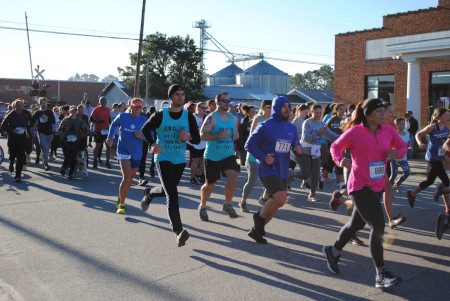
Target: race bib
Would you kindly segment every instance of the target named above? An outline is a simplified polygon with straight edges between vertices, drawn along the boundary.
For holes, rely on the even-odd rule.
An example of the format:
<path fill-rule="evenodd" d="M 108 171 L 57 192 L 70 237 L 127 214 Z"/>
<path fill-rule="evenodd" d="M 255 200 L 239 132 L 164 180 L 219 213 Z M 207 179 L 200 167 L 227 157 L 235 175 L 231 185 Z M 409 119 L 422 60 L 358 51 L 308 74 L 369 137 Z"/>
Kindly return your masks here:
<path fill-rule="evenodd" d="M 383 161 L 378 161 L 376 162 L 371 162 L 369 165 L 370 174 L 370 178 L 371 180 L 375 180 L 384 178 L 385 172 L 385 162 Z"/>
<path fill-rule="evenodd" d="M 438 151 L 438 156 L 444 156 L 446 152 L 445 149 L 441 148 L 439 148 Z"/>
<path fill-rule="evenodd" d="M 109 131 L 108 129 L 102 129 L 101 131 L 101 135 L 105 136 L 108 135 Z"/>
<path fill-rule="evenodd" d="M 131 155 L 117 154 L 117 159 L 120 160 L 131 160 Z"/>
<path fill-rule="evenodd" d="M 17 133 L 19 135 L 20 135 L 24 134 L 25 130 L 25 128 L 23 127 L 16 127 Z"/>
<path fill-rule="evenodd" d="M 290 150 L 291 142 L 287 140 L 282 139 L 278 139 L 275 146 L 275 152 L 280 153 L 288 153 Z"/>
<path fill-rule="evenodd" d="M 77 140 L 77 136 L 75 135 L 68 135 L 67 137 L 67 141 L 70 142 L 75 142 Z"/>

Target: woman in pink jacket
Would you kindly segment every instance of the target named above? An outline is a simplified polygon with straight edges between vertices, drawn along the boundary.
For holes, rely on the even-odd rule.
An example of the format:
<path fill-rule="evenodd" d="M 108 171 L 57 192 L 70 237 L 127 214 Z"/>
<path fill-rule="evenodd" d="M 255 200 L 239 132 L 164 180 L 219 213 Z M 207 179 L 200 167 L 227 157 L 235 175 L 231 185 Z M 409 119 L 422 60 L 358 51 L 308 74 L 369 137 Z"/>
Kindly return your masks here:
<path fill-rule="evenodd" d="M 385 269 L 382 244 L 385 225 L 383 210 L 380 201 L 385 188 L 386 164 L 387 158 L 394 159 L 403 157 L 407 151 L 407 146 L 393 128 L 384 124 L 385 114 L 385 109 L 380 99 L 368 99 L 357 105 L 356 114 L 349 123 L 348 128 L 332 145 L 330 150 L 333 160 L 338 166 L 351 169 L 347 187 L 349 195 L 355 206 L 350 221 L 342 227 L 334 246 L 323 246 L 323 252 L 327 259 L 327 266 L 332 273 L 339 273 L 339 266 L 340 252 L 355 233 L 363 228 L 367 222 L 371 228 L 370 241 L 370 248 L 376 271 L 376 287 L 387 288 L 400 282 L 402 278 L 393 276 L 391 272 Z M 343 157 L 342 153 L 347 147 L 351 150 L 351 160 Z"/>

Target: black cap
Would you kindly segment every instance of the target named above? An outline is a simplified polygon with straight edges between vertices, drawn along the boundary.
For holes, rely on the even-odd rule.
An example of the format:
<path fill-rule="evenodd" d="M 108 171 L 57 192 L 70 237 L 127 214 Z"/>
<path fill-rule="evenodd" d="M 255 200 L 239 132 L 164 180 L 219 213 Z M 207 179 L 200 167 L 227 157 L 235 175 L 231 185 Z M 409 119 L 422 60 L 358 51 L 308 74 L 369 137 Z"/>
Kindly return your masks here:
<path fill-rule="evenodd" d="M 103 96 L 99 98 L 99 99 L 100 104 L 102 102 L 107 102 L 107 99 Z"/>
<path fill-rule="evenodd" d="M 168 96 L 170 100 L 172 96 L 172 95 L 177 91 L 181 90 L 184 91 L 184 87 L 178 84 L 174 84 L 170 86 L 168 90 Z"/>

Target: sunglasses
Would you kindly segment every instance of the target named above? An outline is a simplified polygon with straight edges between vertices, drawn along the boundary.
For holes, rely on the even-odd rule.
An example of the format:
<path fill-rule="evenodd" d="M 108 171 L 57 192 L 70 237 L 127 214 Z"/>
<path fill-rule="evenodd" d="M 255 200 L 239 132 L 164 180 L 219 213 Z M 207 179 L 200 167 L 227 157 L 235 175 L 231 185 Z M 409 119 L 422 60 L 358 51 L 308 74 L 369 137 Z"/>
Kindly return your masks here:
<path fill-rule="evenodd" d="M 142 106 L 132 106 L 132 108 L 138 109 L 142 109 L 144 107 Z"/>
<path fill-rule="evenodd" d="M 223 99 L 219 100 L 222 101 L 226 103 L 230 103 L 232 101 L 229 99 Z"/>
<path fill-rule="evenodd" d="M 199 107 L 199 109 L 207 110 L 206 109 L 206 107 Z"/>

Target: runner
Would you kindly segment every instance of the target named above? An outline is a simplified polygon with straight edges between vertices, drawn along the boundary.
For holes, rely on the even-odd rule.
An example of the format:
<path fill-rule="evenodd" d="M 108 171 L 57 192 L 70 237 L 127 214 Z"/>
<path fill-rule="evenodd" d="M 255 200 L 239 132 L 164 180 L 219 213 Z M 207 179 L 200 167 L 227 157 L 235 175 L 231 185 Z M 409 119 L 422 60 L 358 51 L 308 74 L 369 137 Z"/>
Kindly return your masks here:
<path fill-rule="evenodd" d="M 9 171 L 14 173 L 14 162 L 17 157 L 15 180 L 17 183 L 21 182 L 21 174 L 26 161 L 26 148 L 27 140 L 30 140 L 31 127 L 30 124 L 30 115 L 23 111 L 23 99 L 16 99 L 12 104 L 13 110 L 4 118 L 0 128 L 3 133 L 3 135 L 8 137 L 9 159 Z"/>
<path fill-rule="evenodd" d="M 197 145 L 200 141 L 197 124 L 194 116 L 183 109 L 185 97 L 184 87 L 178 84 L 174 84 L 169 87 L 168 96 L 170 100 L 170 104 L 169 108 L 164 108 L 151 116 L 142 128 L 142 132 L 145 138 L 151 146 L 151 149 L 155 156 L 156 165 L 161 183 L 161 185 L 150 189 L 149 187 L 145 189 L 141 205 L 142 210 L 146 211 L 153 198 L 165 196 L 168 209 L 168 213 L 173 232 L 175 233 L 178 247 L 184 246 L 189 237 L 189 233 L 183 229 L 179 208 L 179 199 L 177 187 L 181 179 L 186 163 L 186 158 L 185 154 L 186 146 L 186 140 Z M 156 144 L 152 134 L 155 130 L 157 134 Z"/>
<path fill-rule="evenodd" d="M 142 155 L 142 151 L 143 137 L 140 130 L 147 120 L 144 116 L 140 115 L 143 105 L 142 99 L 134 98 L 131 101 L 131 113 L 122 113 L 116 116 L 110 127 L 108 136 L 105 145 L 112 146 L 117 127 L 120 127 L 117 148 L 117 159 L 121 169 L 122 179 L 119 188 L 119 194 L 116 207 L 117 209 L 116 213 L 121 214 L 125 214 L 125 200 L 133 179 L 139 166 Z"/>
<path fill-rule="evenodd" d="M 204 166 L 204 162 L 203 157 L 206 145 L 206 141 L 200 141 L 200 144 L 193 144 L 187 141 L 187 147 L 190 152 L 190 156 L 192 160 L 190 167 L 191 168 L 190 177 L 190 183 L 196 185 L 200 185 L 205 183 Z M 197 124 L 199 131 L 203 124 L 205 116 L 206 110 L 206 104 L 203 102 L 199 102 L 196 107 L 196 113 L 192 115 L 195 117 Z"/>
<path fill-rule="evenodd" d="M 42 150 L 43 156 L 43 167 L 47 172 L 50 168 L 49 163 L 49 150 L 52 143 L 54 137 L 53 132 L 53 127 L 52 127 L 55 123 L 55 118 L 53 112 L 49 109 L 47 109 L 47 99 L 44 97 L 40 97 L 39 100 L 40 110 L 35 113 L 32 118 L 31 124 L 37 124 L 37 128 L 39 141 L 39 144 Z M 39 163 L 39 156 L 36 157 L 36 163 Z"/>
<path fill-rule="evenodd" d="M 228 113 L 230 102 L 230 98 L 227 92 L 221 92 L 215 96 L 217 110 L 208 115 L 201 129 L 201 136 L 202 140 L 207 141 L 204 155 L 205 161 L 205 170 L 206 182 L 201 188 L 201 202 L 198 208 L 200 220 L 205 221 L 209 220 L 206 208 L 206 204 L 216 183 L 220 178 L 220 174 L 227 177 L 227 183 L 225 186 L 225 201 L 222 210 L 228 214 L 230 218 L 237 218 L 238 216 L 232 206 L 232 199 L 237 187 L 237 176 L 239 169 L 234 151 L 234 142 L 239 138 L 237 120 L 231 113 Z"/>
<path fill-rule="evenodd" d="M 107 106 L 107 102 L 106 98 L 102 96 L 99 100 L 99 105 L 93 111 L 90 117 L 91 122 L 95 123 L 94 139 L 96 144 L 94 151 L 94 155 L 93 168 L 96 169 L 98 168 L 98 162 L 101 162 L 101 149 L 104 141 L 107 139 L 109 126 L 111 122 L 110 112 L 110 108 Z M 110 159 L 110 146 L 106 144 L 106 161 L 105 166 L 110 169 L 112 168 L 109 161 Z"/>
<path fill-rule="evenodd" d="M 62 176 L 65 176 L 66 169 L 69 167 L 69 173 L 68 178 L 73 180 L 73 174 L 75 169 L 76 163 L 76 158 L 80 149 L 81 149 L 83 142 L 81 138 L 87 136 L 89 132 L 89 124 L 82 118 L 77 116 L 78 110 L 76 106 L 71 106 L 69 110 L 70 115 L 64 118 L 61 122 L 58 130 L 60 139 L 63 141 L 63 145 L 64 161 L 61 168 L 60 172 Z"/>
<path fill-rule="evenodd" d="M 261 211 L 253 214 L 254 226 L 248 234 L 253 239 L 258 243 L 264 244 L 268 242 L 264 237 L 266 233 L 264 227 L 275 215 L 280 207 L 285 204 L 287 197 L 287 183 L 289 176 L 289 172 L 290 150 L 293 149 L 299 156 L 302 152 L 302 148 L 298 139 L 296 127 L 288 121 L 291 109 L 289 100 L 283 96 L 278 96 L 273 99 L 272 106 L 272 113 L 271 118 L 264 122 L 259 124 L 251 134 L 246 143 L 245 149 L 257 159 L 257 169 L 258 175 L 269 195 L 269 199 L 263 207 Z"/>
<path fill-rule="evenodd" d="M 382 244 L 385 224 L 383 211 L 380 202 L 385 185 L 385 168 L 387 158 L 395 159 L 399 156 L 403 157 L 406 153 L 407 149 L 406 145 L 393 128 L 383 124 L 385 116 L 385 109 L 380 99 L 367 99 L 357 106 L 356 114 L 349 124 L 349 128 L 331 145 L 331 153 L 334 161 L 339 167 L 352 168 L 346 188 L 355 206 L 350 221 L 342 227 L 334 246 L 324 246 L 322 250 L 327 260 L 328 269 L 333 273 L 338 274 L 341 251 L 355 233 L 360 230 L 368 223 L 371 228 L 370 241 L 370 250 L 376 270 L 376 288 L 387 288 L 400 282 L 401 278 L 393 276 L 391 272 L 386 269 L 383 257 L 383 248 Z M 352 159 L 345 158 L 342 154 L 346 148 L 350 149 Z"/>

